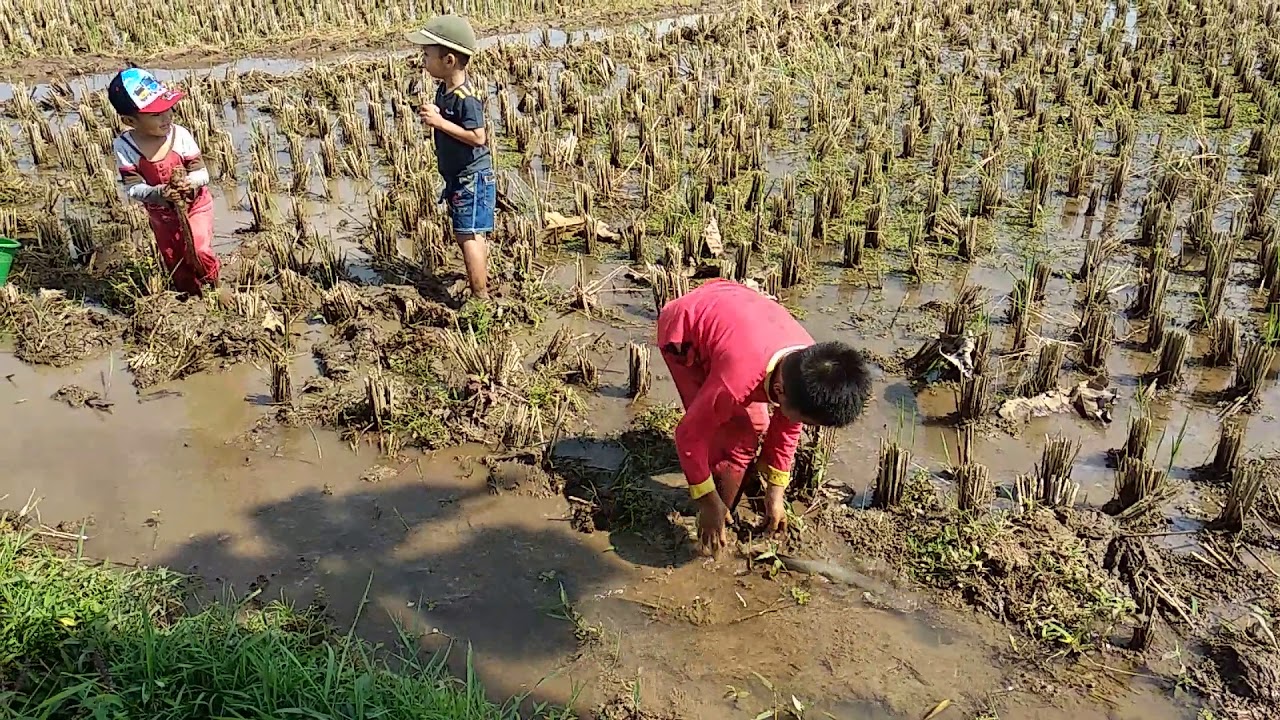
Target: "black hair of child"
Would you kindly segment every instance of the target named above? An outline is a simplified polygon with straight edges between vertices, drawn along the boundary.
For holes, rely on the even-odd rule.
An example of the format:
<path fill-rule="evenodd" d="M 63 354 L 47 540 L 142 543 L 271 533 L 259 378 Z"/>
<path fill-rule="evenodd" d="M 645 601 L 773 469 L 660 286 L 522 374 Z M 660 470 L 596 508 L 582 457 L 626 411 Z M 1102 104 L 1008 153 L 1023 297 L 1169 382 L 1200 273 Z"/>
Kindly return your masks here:
<path fill-rule="evenodd" d="M 809 421 L 820 426 L 842 427 L 851 424 L 861 415 L 871 394 L 872 378 L 869 366 L 863 354 L 854 348 L 836 340 L 813 345 L 788 355 L 782 362 L 782 383 L 787 402 Z"/>

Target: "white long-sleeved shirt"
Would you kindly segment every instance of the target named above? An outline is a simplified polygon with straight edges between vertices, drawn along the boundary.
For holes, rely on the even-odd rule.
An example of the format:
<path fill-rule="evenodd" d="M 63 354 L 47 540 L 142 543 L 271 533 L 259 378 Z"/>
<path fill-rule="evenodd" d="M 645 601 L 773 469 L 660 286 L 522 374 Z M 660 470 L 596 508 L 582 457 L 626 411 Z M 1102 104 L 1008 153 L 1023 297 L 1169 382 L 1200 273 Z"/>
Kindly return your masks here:
<path fill-rule="evenodd" d="M 143 159 L 129 131 L 114 140 L 113 147 L 119 173 L 127 195 L 131 199 L 148 204 L 163 206 L 166 202 L 162 194 L 163 186 L 148 184 L 139 170 L 139 164 Z M 211 179 L 204 163 L 200 149 L 191 133 L 185 127 L 175 124 L 171 128 L 171 150 L 179 155 L 187 172 L 188 183 L 193 189 L 207 185 Z"/>

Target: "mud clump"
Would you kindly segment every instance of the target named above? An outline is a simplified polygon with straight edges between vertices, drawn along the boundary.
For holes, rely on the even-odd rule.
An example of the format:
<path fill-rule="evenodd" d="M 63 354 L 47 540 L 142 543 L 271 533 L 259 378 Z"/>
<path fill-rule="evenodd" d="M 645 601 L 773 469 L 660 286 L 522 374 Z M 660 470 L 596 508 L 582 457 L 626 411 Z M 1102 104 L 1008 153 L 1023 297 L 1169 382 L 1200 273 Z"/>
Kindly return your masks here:
<path fill-rule="evenodd" d="M 382 464 L 376 464 L 361 474 L 359 478 L 361 482 L 376 484 L 386 480 L 390 480 L 394 478 L 399 474 L 399 470 L 394 467 Z"/>
<path fill-rule="evenodd" d="M 921 509 L 917 502 L 907 502 L 902 511 L 857 510 L 845 506 L 829 514 L 825 522 L 846 539 L 854 553 L 868 560 L 879 560 L 957 603 L 973 606 L 1000 620 L 1021 626 L 1027 633 L 1059 647 L 1079 647 L 1090 638 L 1105 636 L 1115 624 L 1126 620 L 1136 609 L 1127 588 L 1102 567 L 1108 542 L 1115 532 L 1114 520 L 1093 511 L 1034 509 L 1019 513 L 979 517 L 951 516 L 939 507 Z"/>
<path fill-rule="evenodd" d="M 584 534 L 590 534 L 607 528 L 597 526 L 597 513 L 588 503 L 575 501 L 571 503 L 569 525 L 575 530 Z"/>
<path fill-rule="evenodd" d="M 696 506 L 685 488 L 667 485 L 654 479 L 654 473 L 673 466 L 662 462 L 671 440 L 661 440 L 655 432 L 629 430 L 610 440 L 628 451 L 629 460 L 619 468 L 601 468 L 577 459 L 559 458 L 555 459 L 555 472 L 564 479 L 563 492 L 571 505 L 570 525 L 580 532 L 633 532 L 645 540 L 647 548 L 659 555 L 684 557 L 691 551 L 694 534 L 692 517 L 696 514 Z"/>
<path fill-rule="evenodd" d="M 366 292 L 370 293 L 369 305 L 379 310 L 385 318 L 397 320 L 406 326 L 422 325 L 441 328 L 453 326 L 457 317 L 455 311 L 440 303 L 423 298 L 420 292 L 414 287 L 401 285 L 385 285 L 378 288 L 366 288 Z"/>
<path fill-rule="evenodd" d="M 255 301 L 253 296 L 242 295 L 231 302 L 229 309 L 218 302 L 195 300 L 182 301 L 174 293 L 164 293 L 139 299 L 126 334 L 129 365 L 135 376 L 135 386 L 142 388 L 185 377 L 209 368 L 217 362 L 224 366 L 265 356 L 276 346 L 273 335 L 284 331 L 283 322 L 265 302 Z"/>
<path fill-rule="evenodd" d="M 652 712 L 638 708 L 633 700 L 625 698 L 615 698 L 598 706 L 593 713 L 593 717 L 597 720 L 677 720 L 678 715 Z"/>
<path fill-rule="evenodd" d="M 314 349 L 327 383 L 316 384 L 316 390 L 290 422 L 309 418 L 340 430 L 349 440 L 366 434 L 391 455 L 408 446 L 432 449 L 459 442 L 499 443 L 512 450 L 529 451 L 545 444 L 556 426 L 582 409 L 582 400 L 551 369 L 526 368 L 522 350 L 509 333 L 491 330 L 481 334 L 422 325 L 404 327 L 396 331 L 385 329 L 370 316 L 347 321 L 337 328 L 337 339 L 317 344 Z"/>
<path fill-rule="evenodd" d="M 907 561 L 906 531 L 908 523 L 894 513 L 875 509 L 859 510 L 843 505 L 820 516 L 821 522 L 844 538 L 853 554 L 861 558 L 882 560 L 887 564 L 901 569 Z"/>
<path fill-rule="evenodd" d="M 353 409 L 362 407 L 365 397 L 362 390 L 353 385 L 342 385 L 324 377 L 314 377 L 307 380 L 299 391 L 298 402 L 288 406 L 282 406 L 271 416 L 265 417 L 245 436 L 255 443 L 261 441 L 261 436 L 271 432 L 274 422 L 289 427 L 307 427 L 312 426 L 343 427 L 347 413 Z"/>
<path fill-rule="evenodd" d="M 681 694 L 677 691 L 664 701 L 660 699 L 646 697 L 642 699 L 641 690 L 633 680 L 622 679 L 615 670 L 609 669 L 601 673 L 599 680 L 601 702 L 592 709 L 589 716 L 597 720 L 675 720 L 694 716 L 685 710 Z"/>
<path fill-rule="evenodd" d="M 388 342 L 388 333 L 371 318 L 363 317 L 342 322 L 334 328 L 334 338 L 319 342 L 313 347 L 313 353 L 324 377 L 341 382 L 352 378 L 359 368 L 378 364 L 382 359 L 384 343 Z"/>
<path fill-rule="evenodd" d="M 1014 516 L 971 523 L 943 524 L 920 548 L 912 562 L 913 573 L 943 587 L 949 585 L 958 590 L 966 600 L 998 618 L 1018 624 L 1031 634 L 1071 646 L 1096 633 L 1103 634 L 1111 628 L 1102 627 L 1131 613 L 1136 609 L 1125 588 L 1101 568 L 1100 559 L 1104 543 L 1093 548 L 1053 512 L 1037 510 Z"/>
<path fill-rule="evenodd" d="M 72 384 L 64 386 L 54 393 L 50 398 L 64 403 L 73 408 L 89 408 L 109 413 L 114 403 L 106 400 L 97 392 L 88 390 L 76 385 Z"/>
<path fill-rule="evenodd" d="M 342 382 L 350 379 L 355 371 L 357 363 L 356 353 L 348 342 L 337 339 L 331 339 L 316 343 L 313 347 L 312 352 L 323 378 L 331 381 Z"/>
<path fill-rule="evenodd" d="M 118 318 L 107 313 L 67 299 L 61 290 L 40 290 L 34 294 L 24 294 L 11 284 L 0 289 L 0 328 L 7 328 L 13 334 L 16 357 L 28 363 L 64 367 L 92 358 L 108 350 L 119 341 L 123 324 Z"/>
<path fill-rule="evenodd" d="M 1273 708 L 1280 704 L 1280 651 L 1237 643 L 1223 642 L 1210 647 L 1208 657 L 1211 666 L 1201 670 L 1209 685 L 1219 688 L 1234 697 L 1222 699 L 1227 707 L 1257 704 Z"/>
<path fill-rule="evenodd" d="M 491 494 L 512 494 L 536 497 L 553 497 L 563 492 L 563 482 L 538 465 L 512 460 L 485 460 L 489 471 L 488 484 Z"/>

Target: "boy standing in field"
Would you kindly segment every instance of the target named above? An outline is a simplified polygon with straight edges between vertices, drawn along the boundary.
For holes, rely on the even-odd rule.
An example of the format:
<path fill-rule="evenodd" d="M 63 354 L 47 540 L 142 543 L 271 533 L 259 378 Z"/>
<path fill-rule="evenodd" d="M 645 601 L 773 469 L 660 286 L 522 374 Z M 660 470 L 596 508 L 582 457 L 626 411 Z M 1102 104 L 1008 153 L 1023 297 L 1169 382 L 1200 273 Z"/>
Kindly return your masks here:
<path fill-rule="evenodd" d="M 209 175 L 196 142 L 187 129 L 173 122 L 173 107 L 185 96 L 182 91 L 168 88 L 145 70 L 130 67 L 114 77 L 107 89 L 109 102 L 129 129 L 114 141 L 113 147 L 121 180 L 128 197 L 145 205 L 162 261 L 177 291 L 188 294 L 200 294 L 205 285 L 217 285 L 221 263 L 212 248 L 213 225 L 212 200 L 208 187 Z"/>
<path fill-rule="evenodd" d="M 657 343 L 685 407 L 685 415 L 675 429 L 675 442 L 681 466 L 699 509 L 699 538 L 705 551 L 714 555 L 727 542 L 726 521 L 749 467 L 755 460 L 765 489 L 765 513 L 768 530 L 776 531 L 785 526 L 784 496 L 794 455 L 804 424 L 843 427 L 860 417 L 870 393 L 871 377 L 862 353 L 840 342 L 816 343 L 783 306 L 751 288 L 728 280 L 713 280 L 663 306 L 657 321 Z"/>
<path fill-rule="evenodd" d="M 422 121 L 433 130 L 439 170 L 445 182 L 443 199 L 448 202 L 455 239 L 461 248 L 471 293 L 475 299 L 488 299 L 486 234 L 494 229 L 496 188 L 487 134 L 483 96 L 469 81 L 466 69 L 477 48 L 476 35 L 467 20 L 454 14 L 434 18 L 422 29 L 407 34 L 408 41 L 422 48 L 425 70 L 439 82 L 434 103 L 422 105 L 419 111 Z"/>

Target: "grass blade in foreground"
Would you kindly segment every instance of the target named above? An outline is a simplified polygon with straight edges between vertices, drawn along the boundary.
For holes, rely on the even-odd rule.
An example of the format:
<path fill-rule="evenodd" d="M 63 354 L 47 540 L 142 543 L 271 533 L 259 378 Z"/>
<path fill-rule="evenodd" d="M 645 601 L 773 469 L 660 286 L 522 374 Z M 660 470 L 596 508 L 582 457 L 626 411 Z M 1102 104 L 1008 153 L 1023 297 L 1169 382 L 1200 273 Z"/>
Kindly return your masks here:
<path fill-rule="evenodd" d="M 259 608 L 214 604 L 193 615 L 182 611 L 182 577 L 163 569 L 118 570 L 76 559 L 25 530 L 20 519 L 0 517 L 0 674 L 7 692 L 0 692 L 0 716 L 24 718 L 110 717 L 155 720 L 194 720 L 198 718 L 415 718 L 425 720 L 503 720 L 517 717 L 518 697 L 500 706 L 489 701 L 469 667 L 466 680 L 449 676 L 440 657 L 424 663 L 406 651 L 393 669 L 382 655 L 358 638 L 341 635 L 316 614 L 296 611 L 278 602 Z"/>

